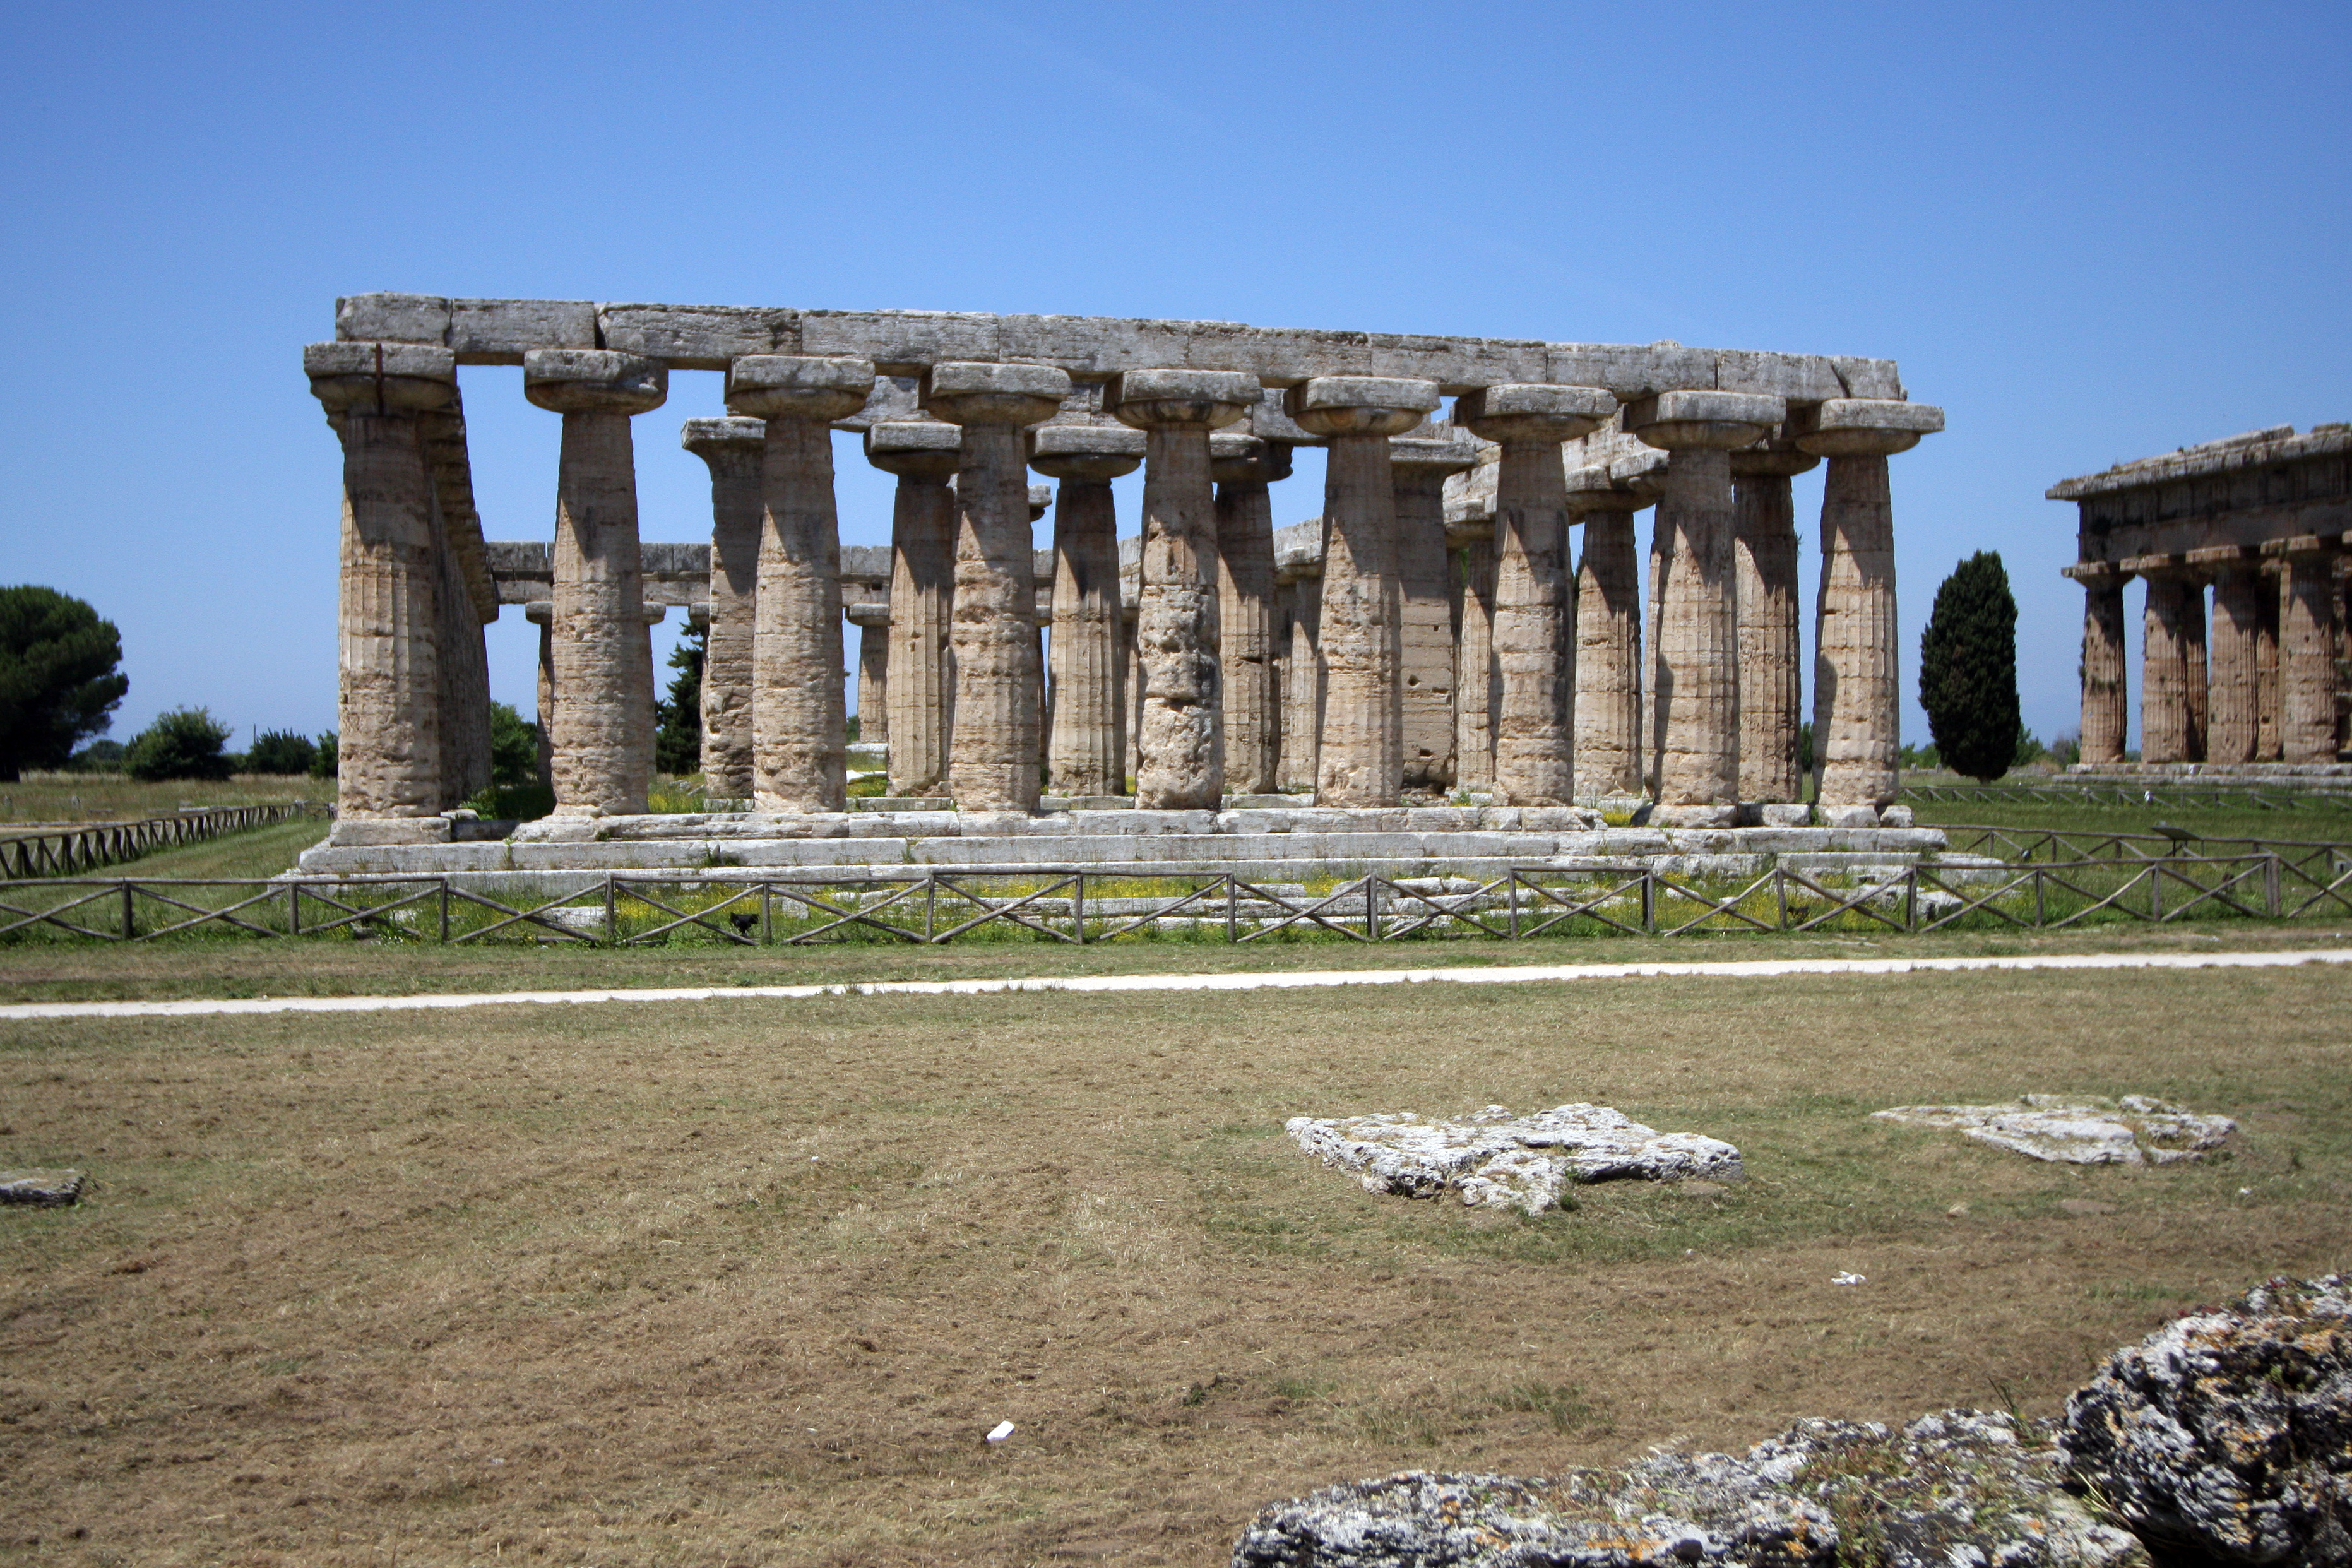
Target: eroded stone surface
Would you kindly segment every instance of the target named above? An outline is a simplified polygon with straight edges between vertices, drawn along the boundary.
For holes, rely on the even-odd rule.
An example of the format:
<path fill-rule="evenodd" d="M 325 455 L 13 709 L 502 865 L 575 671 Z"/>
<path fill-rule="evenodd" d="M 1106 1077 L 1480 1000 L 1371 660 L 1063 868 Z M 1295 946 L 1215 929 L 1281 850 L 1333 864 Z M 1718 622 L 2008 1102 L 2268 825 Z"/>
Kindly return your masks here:
<path fill-rule="evenodd" d="M 2352 1279 L 2336 1275 L 2310 1281 L 2273 1280 L 2224 1310 L 2180 1318 L 2136 1346 L 2115 1352 L 2093 1383 L 2071 1396 L 2061 1437 L 2073 1483 L 2103 1499 L 2164 1561 L 2332 1568 L 2352 1562 Z"/>
<path fill-rule="evenodd" d="M 1824 1568 L 1835 1562 L 1870 1563 L 1888 1568 L 2141 1568 L 2147 1558 L 2128 1533 L 2102 1523 L 2060 1487 L 2057 1453 L 2044 1435 L 1999 1414 L 1956 1410 L 1924 1415 L 1898 1433 L 1882 1425 L 1810 1421 L 1739 1456 L 1656 1452 L 1621 1473 L 1587 1471 L 1555 1479 L 1411 1472 L 1340 1486 L 1267 1507 L 1243 1532 L 1232 1558 L 1235 1568 L 1622 1568 L 1661 1563 L 1748 1568 Z"/>
<path fill-rule="evenodd" d="M 0 1171 L 0 1204 L 44 1206 L 63 1206 L 77 1204 L 86 1183 L 85 1173 L 74 1169 L 32 1168 Z"/>
<path fill-rule="evenodd" d="M 2039 1160 L 2075 1163 L 2165 1164 L 2201 1159 L 2236 1131 L 2236 1123 L 2227 1117 L 2199 1115 L 2169 1102 L 2144 1096 L 2126 1096 L 2115 1100 L 2031 1093 L 2010 1104 L 1906 1106 L 1874 1112 L 1872 1119 L 1908 1125 L 1959 1128 L 1971 1138 Z"/>
<path fill-rule="evenodd" d="M 1504 1205 L 1538 1215 L 1556 1205 L 1566 1184 L 1624 1178 L 1671 1180 L 1695 1176 L 1738 1177 L 1742 1173 L 1738 1151 L 1729 1143 L 1694 1133 L 1661 1133 L 1606 1107 L 1574 1102 L 1518 1118 L 1496 1104 L 1457 1121 L 1429 1119 L 1410 1111 L 1339 1118 L 1292 1117 L 1285 1129 L 1304 1152 L 1335 1166 L 1357 1172 L 1367 1191 L 1430 1198 L 1454 1191 L 1468 1206 Z"/>

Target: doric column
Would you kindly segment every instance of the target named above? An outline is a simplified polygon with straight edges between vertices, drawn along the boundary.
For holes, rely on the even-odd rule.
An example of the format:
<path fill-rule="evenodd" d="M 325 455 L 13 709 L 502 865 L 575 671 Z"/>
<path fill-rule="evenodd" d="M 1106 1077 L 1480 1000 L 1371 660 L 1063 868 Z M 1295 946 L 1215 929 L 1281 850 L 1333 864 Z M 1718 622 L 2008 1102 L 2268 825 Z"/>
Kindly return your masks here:
<path fill-rule="evenodd" d="M 551 735 L 555 708 L 552 645 L 552 600 L 535 600 L 525 603 L 525 619 L 539 628 L 536 689 L 537 772 L 539 782 L 551 789 L 552 769 Z"/>
<path fill-rule="evenodd" d="M 1799 450 L 1786 438 L 1777 436 L 1730 456 L 1735 494 L 1734 537 L 1739 688 L 1739 792 L 1742 801 L 1789 803 L 1801 799 L 1799 757 L 1801 699 L 1798 547 L 1790 478 L 1816 467 L 1821 459 Z"/>
<path fill-rule="evenodd" d="M 658 702 L 657 678 L 652 652 L 652 627 L 666 619 L 667 605 L 645 605 L 640 611 L 636 665 L 645 677 L 632 696 L 633 714 L 631 728 L 639 747 L 637 764 L 650 783 L 657 770 Z"/>
<path fill-rule="evenodd" d="M 2277 761 L 2281 754 L 2281 725 L 2279 652 L 2282 563 L 2266 560 L 2262 566 L 2257 605 L 2259 637 L 2257 661 L 2258 741 L 2257 761 Z"/>
<path fill-rule="evenodd" d="M 888 603 L 866 602 L 845 605 L 845 619 L 859 628 L 856 687 L 859 743 L 884 746 L 886 758 L 888 753 L 888 670 L 891 617 Z"/>
<path fill-rule="evenodd" d="M 553 658 L 556 705 L 551 762 L 558 816 L 644 813 L 651 763 L 650 715 L 642 700 L 653 679 L 644 613 L 631 417 L 659 406 L 666 397 L 667 367 L 661 362 L 604 350 L 532 350 L 525 355 L 525 395 L 534 405 L 562 414 L 556 533 L 552 552 Z"/>
<path fill-rule="evenodd" d="M 1280 699 L 1276 666 L 1276 584 L 1270 484 L 1288 477 L 1292 468 L 1290 446 L 1228 430 L 1211 437 L 1211 473 L 1216 484 L 1217 584 L 1220 661 L 1223 681 L 1222 743 L 1227 789 L 1236 795 L 1261 795 L 1276 789 L 1280 732 Z"/>
<path fill-rule="evenodd" d="M 1462 790 L 1489 793 L 1493 786 L 1493 715 L 1498 701 L 1499 676 L 1493 658 L 1492 629 L 1496 569 L 1491 517 L 1450 528 L 1448 539 L 1459 539 L 1460 608 L 1454 651 L 1454 693 L 1456 784 Z"/>
<path fill-rule="evenodd" d="M 2332 551 L 2297 540 L 2281 542 L 2265 552 L 2284 558 L 2280 586 L 2279 658 L 2281 761 L 2289 763 L 2319 763 L 2336 760 L 2337 731 L 2335 656 L 2337 608 L 2334 588 Z"/>
<path fill-rule="evenodd" d="M 1492 639 L 1499 679 L 1499 703 L 1494 721 L 1494 796 L 1499 805 L 1567 805 L 1573 801 L 1572 669 L 1563 689 L 1563 667 L 1572 658 L 1574 612 L 1567 564 L 1569 513 L 1561 444 L 1595 428 L 1616 409 L 1614 397 L 1596 387 L 1505 384 L 1464 395 L 1455 403 L 1455 421 L 1501 446 L 1495 512 L 1496 574 Z"/>
<path fill-rule="evenodd" d="M 1238 421 L 1263 396 L 1259 383 L 1247 372 L 1150 369 L 1123 373 L 1106 392 L 1106 405 L 1124 423 L 1146 432 L 1147 450 L 1138 642 L 1144 682 L 1137 781 L 1137 805 L 1145 809 L 1218 809 L 1223 797 L 1223 689 L 1216 574 L 1217 536 L 1209 446 L 1210 432 Z"/>
<path fill-rule="evenodd" d="M 2259 746 L 2260 663 L 2262 582 L 2258 552 L 2252 547 L 2223 546 L 2189 552 L 2189 563 L 2209 574 L 2214 589 L 2208 654 L 2210 677 L 2203 758 L 2211 763 L 2243 763 L 2255 760 Z"/>
<path fill-rule="evenodd" d="M 755 355 L 735 359 L 729 367 L 726 399 L 731 412 L 765 420 L 761 460 L 762 512 L 754 605 L 754 800 L 764 812 L 837 812 L 845 808 L 845 723 L 838 529 L 830 426 L 863 407 L 874 390 L 872 363 L 853 357 Z"/>
<path fill-rule="evenodd" d="M 1277 763 L 1279 785 L 1288 792 L 1312 792 L 1317 786 L 1322 703 L 1323 672 L 1319 648 L 1321 608 L 1321 563 L 1318 559 L 1282 568 L 1288 579 L 1288 634 Z"/>
<path fill-rule="evenodd" d="M 960 808 L 1034 810 L 1039 794 L 1043 674 L 1035 621 L 1035 582 L 1026 478 L 1025 429 L 1052 416 L 1071 390 L 1068 374 L 1049 365 L 948 361 L 929 367 L 922 379 L 922 406 L 939 417 L 962 427 L 956 489 L 957 536 L 951 637 L 956 680 L 948 790 Z"/>
<path fill-rule="evenodd" d="M 2128 575 L 2108 562 L 2082 562 L 2063 572 L 2082 584 L 2086 596 L 2081 658 L 2083 671 L 2079 758 L 2084 764 L 2111 764 L 2123 761 L 2128 728 L 2123 591 Z"/>
<path fill-rule="evenodd" d="M 1391 438 L 1390 453 L 1396 520 L 1395 550 L 1399 589 L 1398 685 L 1403 787 L 1443 792 L 1454 787 L 1458 768 L 1455 743 L 1455 641 L 1453 624 L 1453 563 L 1446 539 L 1444 486 L 1447 476 L 1476 468 L 1481 448 L 1466 431 L 1437 426 L 1431 432 Z"/>
<path fill-rule="evenodd" d="M 1797 443 L 1803 451 L 1828 458 L 1822 520 L 1822 573 L 1817 611 L 1814 741 L 1817 801 L 1826 808 L 1891 805 L 1897 787 L 1900 696 L 1891 502 L 1885 458 L 1944 426 L 1941 408 L 1900 401 L 1843 399 L 1828 401 L 1804 414 Z"/>
<path fill-rule="evenodd" d="M 457 399 L 454 355 L 443 348 L 337 342 L 306 348 L 305 371 L 341 442 L 344 461 L 341 538 L 338 818 L 432 817 L 444 808 L 438 717 L 441 678 L 433 632 L 436 621 L 440 552 L 433 481 L 419 438 L 417 412 L 446 406 Z"/>
<path fill-rule="evenodd" d="M 1050 655 L 1053 700 L 1047 751 L 1048 786 L 1055 795 L 1102 796 L 1124 793 L 1126 734 L 1118 536 L 1112 480 L 1133 471 L 1143 458 L 1147 438 L 1125 426 L 1047 425 L 1036 431 L 1029 466 L 1060 482 L 1055 507 Z"/>
<path fill-rule="evenodd" d="M 1575 772 L 1582 793 L 1597 796 L 1637 796 L 1644 793 L 1642 611 L 1635 515 L 1653 500 L 1613 483 L 1607 468 L 1580 468 L 1569 476 L 1569 502 L 1584 531 L 1578 576 L 1573 742 Z"/>
<path fill-rule="evenodd" d="M 1665 486 L 1655 517 L 1659 550 L 1654 557 L 1655 615 L 1650 771 L 1657 805 L 1664 810 L 1730 807 L 1738 802 L 1738 683 L 1730 449 L 1748 445 L 1778 425 L 1784 414 L 1780 400 L 1769 396 L 1707 391 L 1670 391 L 1627 405 L 1622 426 L 1648 445 L 1669 453 Z"/>
<path fill-rule="evenodd" d="M 2190 642 L 2184 624 L 2190 599 L 2199 591 L 2189 578 L 2164 563 L 2141 558 L 2134 563 L 2146 584 L 2143 627 L 2142 761 L 2167 763 L 2193 761 L 2188 663 Z"/>
<path fill-rule="evenodd" d="M 701 765 L 707 805 L 714 809 L 748 807 L 755 792 L 752 723 L 756 584 L 763 507 L 761 466 L 765 427 L 759 419 L 695 418 L 684 423 L 680 445 L 706 461 L 710 470 L 713 503 L 708 632 L 701 685 Z"/>
<path fill-rule="evenodd" d="M 1138 606 L 1129 596 L 1123 582 L 1121 605 L 1120 637 L 1122 679 L 1121 701 L 1124 744 L 1124 777 L 1118 794 L 1130 794 L 1139 765 L 1139 744 L 1143 680 L 1138 637 Z"/>
<path fill-rule="evenodd" d="M 1408 379 L 1337 376 L 1315 378 L 1287 390 L 1285 402 L 1291 417 L 1312 434 L 1328 437 L 1319 641 L 1325 677 L 1318 760 L 1317 803 L 1328 806 L 1394 805 L 1403 763 L 1397 689 L 1400 590 L 1395 567 L 1395 511 L 1388 439 L 1417 425 L 1441 400 L 1436 383 Z"/>
<path fill-rule="evenodd" d="M 893 515 L 887 688 L 889 789 L 897 796 L 927 796 L 943 786 L 947 776 L 954 692 L 950 647 L 955 559 L 955 500 L 950 485 L 961 458 L 961 431 L 940 420 L 875 423 L 865 435 L 868 462 L 898 477 Z"/>

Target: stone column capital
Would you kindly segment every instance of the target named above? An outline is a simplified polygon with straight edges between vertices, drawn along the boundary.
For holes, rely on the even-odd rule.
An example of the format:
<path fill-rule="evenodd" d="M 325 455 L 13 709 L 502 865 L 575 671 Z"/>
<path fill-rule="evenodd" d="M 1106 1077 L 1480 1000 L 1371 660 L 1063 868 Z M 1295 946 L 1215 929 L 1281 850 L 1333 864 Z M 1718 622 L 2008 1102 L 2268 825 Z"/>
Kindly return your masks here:
<path fill-rule="evenodd" d="M 2111 584 L 2118 586 L 2135 574 L 2119 563 L 2109 561 L 2081 561 L 2061 569 L 2061 574 L 2089 587 Z"/>
<path fill-rule="evenodd" d="M 2126 558 L 2117 564 L 2120 571 L 2149 582 L 2176 582 L 2203 584 L 2208 575 L 2201 568 L 2192 564 L 2184 552 L 2158 552 Z"/>
<path fill-rule="evenodd" d="M 2227 544 L 2192 549 L 2184 553 L 2189 564 L 2202 571 L 2212 580 L 2243 572 L 2258 572 L 2262 566 L 2260 546 L 2250 544 Z"/>
<path fill-rule="evenodd" d="M 1043 485 L 1029 485 L 1024 487 L 1029 520 L 1033 523 L 1040 520 L 1051 509 L 1054 500 L 1053 487 Z"/>
<path fill-rule="evenodd" d="M 616 351 L 581 349 L 537 349 L 524 354 L 525 396 L 535 405 L 558 413 L 615 413 L 631 416 L 651 411 L 666 402 L 668 369 L 665 362 Z"/>
<path fill-rule="evenodd" d="M 1254 374 L 1243 372 L 1180 368 L 1155 368 L 1127 371 L 1115 377 L 1105 390 L 1105 406 L 1124 424 L 1141 430 L 1160 427 L 1221 428 L 1241 420 L 1263 398 L 1263 388 Z"/>
<path fill-rule="evenodd" d="M 1269 485 L 1291 476 L 1293 445 L 1230 430 L 1211 435 L 1211 476 L 1216 483 L 1230 485 Z"/>
<path fill-rule="evenodd" d="M 731 413 L 765 419 L 802 419 L 829 422 L 849 416 L 866 406 L 873 393 L 875 368 L 870 361 L 850 356 L 751 355 L 732 360 L 728 367 L 726 398 Z"/>
<path fill-rule="evenodd" d="M 1055 479 L 1104 484 L 1133 471 L 1143 460 L 1148 440 L 1142 432 L 1124 426 L 1084 425 L 1044 425 L 1034 430 L 1027 466 Z"/>
<path fill-rule="evenodd" d="M 553 608 L 551 600 L 532 600 L 526 603 L 523 607 L 526 621 L 541 626 L 552 625 Z"/>
<path fill-rule="evenodd" d="M 845 604 L 843 611 L 845 620 L 862 627 L 887 627 L 891 623 L 889 605 L 887 600 L 870 602 Z"/>
<path fill-rule="evenodd" d="M 1591 433 L 1617 410 L 1617 399 L 1601 388 L 1549 384 L 1505 384 L 1480 389 L 1456 398 L 1454 420 L 1484 438 L 1501 443 L 1556 443 Z"/>
<path fill-rule="evenodd" d="M 958 426 L 937 420 L 880 422 L 866 429 L 864 447 L 869 463 L 903 479 L 942 484 L 953 477 L 961 459 L 961 432 Z"/>
<path fill-rule="evenodd" d="M 1400 477 L 1435 479 L 1476 468 L 1481 459 L 1480 441 L 1466 429 L 1459 426 L 1438 426 L 1434 435 L 1393 437 L 1389 442 L 1391 470 Z"/>
<path fill-rule="evenodd" d="M 1315 377 L 1286 390 L 1284 410 L 1302 428 L 1318 437 L 1359 435 L 1398 436 L 1414 427 L 1439 406 L 1442 397 L 1437 383 L 1414 379 L 1360 376 Z"/>
<path fill-rule="evenodd" d="M 1645 452 L 1637 451 L 1616 458 L 1609 466 L 1608 472 L 1612 485 L 1619 489 L 1630 492 L 1643 505 L 1653 504 L 1664 496 L 1667 480 L 1668 460 L 1662 449 Z"/>
<path fill-rule="evenodd" d="M 1785 421 L 1782 428 L 1749 446 L 1735 449 L 1731 456 L 1731 470 L 1735 479 L 1766 478 L 1791 478 L 1815 468 L 1822 458 L 1796 446 Z"/>
<path fill-rule="evenodd" d="M 1792 408 L 1790 418 L 1790 433 L 1801 450 L 1822 457 L 1885 457 L 1911 448 L 1924 435 L 1940 432 L 1945 426 L 1942 407 L 1894 400 L 1866 399 L 1832 399 L 1813 406 Z"/>
<path fill-rule="evenodd" d="M 1787 414 L 1785 401 L 1776 396 L 1702 389 L 1676 389 L 1632 400 L 1623 405 L 1622 427 L 1648 446 L 1665 450 L 1685 447 L 1734 449 L 1757 442 L 1780 426 Z"/>
<path fill-rule="evenodd" d="M 2352 539 L 2352 534 L 2326 533 L 2296 536 L 2267 541 L 2261 545 L 2261 553 L 2266 558 L 2284 560 L 2310 560 L 2344 553 Z"/>
<path fill-rule="evenodd" d="M 1637 494 L 1630 486 L 1615 483 L 1609 467 L 1595 465 L 1570 470 L 1566 477 L 1566 500 L 1571 515 L 1588 512 L 1607 511 L 1631 514 L 1654 503 L 1656 497 Z"/>
<path fill-rule="evenodd" d="M 368 414 L 412 413 L 446 407 L 457 398 L 454 352 L 433 345 L 354 342 L 312 343 L 304 349 L 304 368 L 313 392 L 333 417 L 347 412 Z"/>
<path fill-rule="evenodd" d="M 919 384 L 919 403 L 926 411 L 954 425 L 989 425 L 1024 426 L 1039 424 L 1053 416 L 1071 392 L 1072 381 L 1067 373 L 1055 366 L 1027 363 L 984 362 L 942 362 L 926 368 Z"/>
<path fill-rule="evenodd" d="M 681 433 L 681 447 L 710 463 L 727 458 L 756 458 L 761 452 L 765 430 L 764 420 L 746 417 L 692 418 L 684 423 Z"/>

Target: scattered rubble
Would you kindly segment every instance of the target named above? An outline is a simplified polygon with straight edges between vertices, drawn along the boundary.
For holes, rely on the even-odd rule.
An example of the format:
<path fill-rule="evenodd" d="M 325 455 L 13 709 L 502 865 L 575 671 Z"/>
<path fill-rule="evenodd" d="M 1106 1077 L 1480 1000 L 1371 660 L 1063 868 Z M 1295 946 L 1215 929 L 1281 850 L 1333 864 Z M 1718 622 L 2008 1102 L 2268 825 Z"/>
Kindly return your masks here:
<path fill-rule="evenodd" d="M 1970 1138 L 2039 1160 L 2074 1163 L 2167 1164 L 2202 1159 L 2237 1130 L 2231 1118 L 2196 1114 L 2165 1100 L 2133 1094 L 2115 1100 L 2030 1093 L 2009 1104 L 1903 1106 L 1873 1112 L 1873 1120 L 1918 1126 L 1959 1128 Z"/>
<path fill-rule="evenodd" d="M 2352 1563 L 2352 1277 L 2334 1275 L 2309 1281 L 2273 1280 L 2226 1309 L 2179 1318 L 2137 1346 L 2115 1352 L 2095 1380 L 2070 1398 L 2061 1439 L 2074 1482 L 2116 1512 L 2164 1561 L 2289 1568 L 2340 1568 Z"/>
<path fill-rule="evenodd" d="M 80 1170 L 48 1168 L 0 1170 L 0 1204 L 44 1206 L 64 1206 L 77 1204 L 86 1184 L 86 1173 Z"/>
<path fill-rule="evenodd" d="M 1742 1174 L 1739 1152 L 1728 1142 L 1692 1133 L 1661 1133 L 1606 1107 L 1576 1102 L 1520 1117 L 1496 1104 L 1455 1121 L 1425 1118 L 1411 1111 L 1329 1119 L 1292 1117 L 1285 1129 L 1304 1152 L 1329 1164 L 1356 1172 L 1367 1192 L 1433 1198 L 1453 1190 L 1466 1205 L 1506 1205 L 1538 1215 L 1556 1205 L 1566 1184 L 1624 1178 L 1666 1181 L 1695 1177 L 1738 1180 Z"/>
<path fill-rule="evenodd" d="M 1882 1425 L 1810 1421 L 1739 1456 L 1655 1452 L 1620 1474 L 1584 1471 L 1552 1480 L 1412 1472 L 1340 1486 L 1267 1507 L 1243 1532 L 1232 1559 L 1234 1568 L 1822 1568 L 1840 1562 L 1885 1568 L 2145 1568 L 2147 1560 L 2129 1533 L 2104 1524 L 2061 1487 L 2059 1456 L 2044 1430 L 2021 1427 L 2007 1415 L 1956 1410 L 1923 1416 L 1898 1433 Z"/>

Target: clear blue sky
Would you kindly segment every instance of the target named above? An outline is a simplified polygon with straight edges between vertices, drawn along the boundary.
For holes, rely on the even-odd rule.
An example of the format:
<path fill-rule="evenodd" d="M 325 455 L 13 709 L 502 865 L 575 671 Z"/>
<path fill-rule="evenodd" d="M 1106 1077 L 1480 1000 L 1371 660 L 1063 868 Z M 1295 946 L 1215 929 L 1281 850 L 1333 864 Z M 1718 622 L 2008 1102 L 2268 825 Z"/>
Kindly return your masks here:
<path fill-rule="evenodd" d="M 895 4 L 887 6 L 375 5 L 11 7 L 0 23 L 0 275 L 16 325 L 0 395 L 0 582 L 40 582 L 88 598 L 122 628 L 131 684 L 118 738 L 168 706 L 205 703 L 239 730 L 333 724 L 338 449 L 299 370 L 301 344 L 331 336 L 334 297 L 380 289 L 458 295 L 1213 318 L 1267 324 L 1853 353 L 1898 358 L 1913 397 L 1947 406 L 1949 430 L 1894 462 L 1906 674 L 1936 584 L 1971 550 L 2000 550 L 2018 589 L 2025 716 L 2041 734 L 2074 727 L 2081 593 L 2055 574 L 2073 556 L 2074 509 L 2041 499 L 2056 479 L 2254 426 L 2350 418 L 2352 9 L 2340 5 L 1898 6 Z M 479 507 L 493 538 L 551 533 L 558 419 L 524 403 L 517 370 L 464 372 Z M 708 535 L 706 471 L 676 445 L 682 418 L 721 411 L 717 375 L 679 374 L 668 406 L 636 422 L 646 537 Z M 887 541 L 889 488 L 845 439 L 837 449 L 844 540 Z M 530 711 L 534 635 L 513 609 L 490 630 L 496 693 Z M 1276 521 L 1318 511 L 1321 467 L 1304 452 Z M 1812 549 L 1819 474 L 1800 481 L 1801 527 Z"/>

